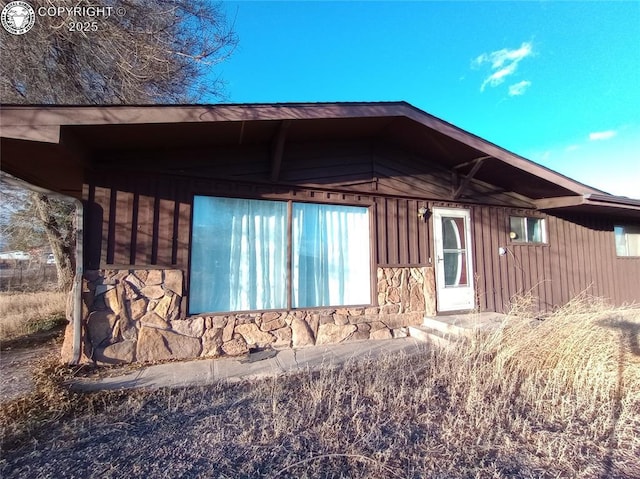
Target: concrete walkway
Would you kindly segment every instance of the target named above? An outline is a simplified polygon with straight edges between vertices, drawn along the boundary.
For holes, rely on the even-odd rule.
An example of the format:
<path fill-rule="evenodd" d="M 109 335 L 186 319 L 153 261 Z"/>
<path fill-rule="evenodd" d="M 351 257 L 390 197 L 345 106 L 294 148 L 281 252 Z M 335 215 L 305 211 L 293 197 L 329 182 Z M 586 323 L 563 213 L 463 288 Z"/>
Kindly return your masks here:
<path fill-rule="evenodd" d="M 111 390 L 141 388 L 185 387 L 210 384 L 220 380 L 232 382 L 272 377 L 298 371 L 318 370 L 324 367 L 337 367 L 350 361 L 399 354 L 411 355 L 428 349 L 428 344 L 410 337 L 385 340 L 371 340 L 310 347 L 299 349 L 267 350 L 254 353 L 242 358 L 205 359 L 146 366 L 120 376 L 95 379 L 85 378 L 76 378 L 70 385 L 72 390 L 84 392 L 103 390 Z"/>

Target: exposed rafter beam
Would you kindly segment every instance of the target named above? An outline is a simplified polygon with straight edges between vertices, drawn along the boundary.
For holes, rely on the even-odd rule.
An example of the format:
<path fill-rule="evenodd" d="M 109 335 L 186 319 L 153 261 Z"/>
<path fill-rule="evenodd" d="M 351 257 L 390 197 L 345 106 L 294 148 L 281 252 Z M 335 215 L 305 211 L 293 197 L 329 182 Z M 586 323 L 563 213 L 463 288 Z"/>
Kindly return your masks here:
<path fill-rule="evenodd" d="M 277 182 L 280 176 L 281 167 L 283 154 L 287 131 L 291 123 L 291 120 L 282 120 L 280 124 L 278 131 L 272 143 L 271 150 L 271 174 L 270 178 L 272 182 Z"/>
<path fill-rule="evenodd" d="M 568 207 L 581 205 L 585 203 L 585 196 L 580 195 L 578 196 L 568 196 L 549 198 L 545 198 L 534 201 L 538 209 L 548 209 Z"/>
<path fill-rule="evenodd" d="M 241 121 L 240 123 L 241 123 L 239 135 L 239 139 L 238 144 L 241 145 L 242 145 L 244 137 L 245 125 L 245 121 Z"/>
<path fill-rule="evenodd" d="M 454 166 L 453 169 L 455 170 L 459 170 L 468 166 L 475 165 L 477 162 L 492 158 L 494 157 L 492 156 L 482 156 L 458 165 Z"/>
<path fill-rule="evenodd" d="M 462 180 L 453 194 L 453 200 L 458 199 L 480 168 L 485 160 L 491 157 L 481 157 L 472 161 L 473 165 L 471 170 Z M 457 179 L 457 174 L 458 173 L 454 172 L 454 179 Z"/>

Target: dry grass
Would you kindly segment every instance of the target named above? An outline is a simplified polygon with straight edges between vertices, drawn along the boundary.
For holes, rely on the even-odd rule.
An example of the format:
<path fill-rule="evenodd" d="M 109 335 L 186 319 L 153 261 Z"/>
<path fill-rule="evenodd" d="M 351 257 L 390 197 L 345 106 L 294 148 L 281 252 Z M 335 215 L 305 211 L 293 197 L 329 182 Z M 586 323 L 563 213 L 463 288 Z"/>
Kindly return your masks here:
<path fill-rule="evenodd" d="M 17 399 L 0 404 L 0 429 L 3 449 L 8 446 L 12 447 L 22 445 L 33 439 L 59 420 L 75 411 L 82 411 L 85 406 L 85 400 L 80 396 L 69 391 L 63 384 L 70 374 L 68 367 L 61 365 L 58 354 L 54 354 L 38 361 L 33 370 L 34 391 Z"/>
<path fill-rule="evenodd" d="M 39 331 L 48 330 L 60 324 L 65 322 L 66 294 L 58 292 L 21 292 L 19 293 L 0 293 L 0 340 L 9 340 L 34 333 Z"/>
<path fill-rule="evenodd" d="M 0 410 L 5 449 L 0 467 L 3 477 L 20 477 L 26 473 L 40 477 L 205 477 L 238 478 L 264 477 L 311 478 L 640 478 L 640 312 L 611 309 L 600 301 L 581 296 L 541 322 L 534 319 L 522 302 L 497 333 L 451 349 L 426 351 L 419 355 L 389 357 L 374 362 L 364 359 L 344 367 L 237 385 L 216 384 L 210 387 L 125 393 L 102 393 L 85 396 L 59 395 L 54 387 L 35 404 L 22 403 Z M 37 410 L 47 427 L 20 428 L 15 418 L 27 416 Z M 50 399 L 51 414 L 41 416 Z"/>

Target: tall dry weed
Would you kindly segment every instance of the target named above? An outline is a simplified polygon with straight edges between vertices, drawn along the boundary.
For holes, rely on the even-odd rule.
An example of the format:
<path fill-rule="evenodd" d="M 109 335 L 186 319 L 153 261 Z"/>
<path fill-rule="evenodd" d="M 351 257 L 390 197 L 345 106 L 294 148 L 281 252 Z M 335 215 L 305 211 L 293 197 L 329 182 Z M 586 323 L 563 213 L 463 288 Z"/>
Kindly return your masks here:
<path fill-rule="evenodd" d="M 341 368 L 326 368 L 257 381 L 177 390 L 89 395 L 33 438 L 31 447 L 8 452 L 0 472 L 15 478 L 27 473 L 41 476 L 162 477 L 393 478 L 630 478 L 640 478 L 640 343 L 640 311 L 612 309 L 601 301 L 582 296 L 540 321 L 522 299 L 495 334 L 478 336 L 447 349 L 423 348 L 416 354 L 387 356 L 381 359 L 361 357 Z"/>
<path fill-rule="evenodd" d="M 589 402 L 614 398 L 620 393 L 620 388 L 630 381 L 636 381 L 640 360 L 637 347 L 638 333 L 633 329 L 640 327 L 640 309 L 613 308 L 601 299 L 581 294 L 542 320 L 537 320 L 532 314 L 522 314 L 523 308 L 517 308 L 518 314 L 510 313 L 499 330 L 482 344 L 485 352 L 494 356 L 492 365 L 498 375 L 515 375 L 531 380 L 537 378 L 546 382 L 551 393 L 555 390 Z"/>
<path fill-rule="evenodd" d="M 493 390 L 501 392 L 493 396 L 503 407 L 513 425 L 521 421 L 523 437 L 527 439 L 526 444 L 538 455 L 545 450 L 563 464 L 580 463 L 590 454 L 601 455 L 602 477 L 640 477 L 640 394 L 640 309 L 614 308 L 601 299 L 581 294 L 542 320 L 536 319 L 530 307 L 533 298 L 527 297 L 518 300 L 498 331 L 475 342 L 469 353 L 476 357 L 492 358 L 490 361 L 478 361 L 468 377 L 472 381 L 480 376 L 485 388 L 474 387 L 472 393 L 481 398 Z M 582 436 L 589 452 L 561 437 Z"/>

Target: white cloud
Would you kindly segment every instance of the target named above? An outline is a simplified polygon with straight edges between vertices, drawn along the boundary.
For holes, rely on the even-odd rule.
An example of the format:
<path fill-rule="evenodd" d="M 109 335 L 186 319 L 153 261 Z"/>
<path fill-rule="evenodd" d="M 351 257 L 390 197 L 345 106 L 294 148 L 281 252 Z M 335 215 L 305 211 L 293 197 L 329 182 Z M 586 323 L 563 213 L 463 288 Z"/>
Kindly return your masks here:
<path fill-rule="evenodd" d="M 508 91 L 509 96 L 518 96 L 524 94 L 524 93 L 528 88 L 531 84 L 531 82 L 526 80 L 509 86 L 509 93 Z"/>
<path fill-rule="evenodd" d="M 484 90 L 487 84 L 493 87 L 497 86 L 504 82 L 505 78 L 506 77 L 514 73 L 517 65 L 513 63 L 495 72 L 485 79 L 481 87 L 481 91 L 485 91 Z"/>
<path fill-rule="evenodd" d="M 472 67 L 476 68 L 481 66 L 486 63 L 490 63 L 493 72 L 485 79 L 481 86 L 481 91 L 483 91 L 487 85 L 495 87 L 503 83 L 507 77 L 515 73 L 520 62 L 525 58 L 533 54 L 532 44 L 529 42 L 524 42 L 518 49 L 503 49 L 488 53 L 484 53 L 478 56 L 472 63 Z"/>
<path fill-rule="evenodd" d="M 565 151 L 569 152 L 571 151 L 575 151 L 579 149 L 580 147 L 579 145 L 573 144 L 568 146 L 565 149 Z"/>
<path fill-rule="evenodd" d="M 608 131 L 595 132 L 589 133 L 589 141 L 607 140 L 612 138 L 617 135 L 617 131 L 613 130 L 606 130 Z"/>
<path fill-rule="evenodd" d="M 489 53 L 484 53 L 477 57 L 475 61 L 477 65 L 487 62 L 492 62 L 492 69 L 498 69 L 508 62 L 518 62 L 524 58 L 532 54 L 532 46 L 530 42 L 524 42 L 520 48 L 514 50 L 504 49 L 499 50 Z"/>

